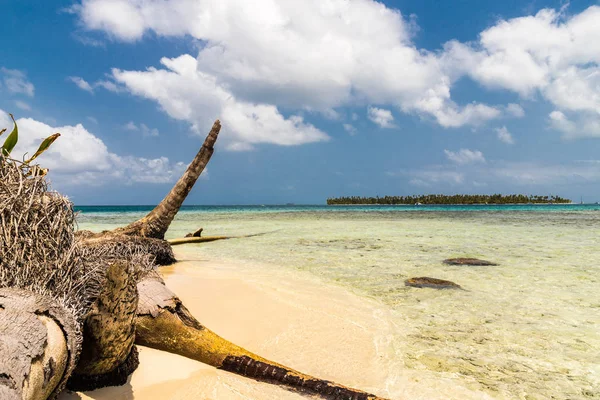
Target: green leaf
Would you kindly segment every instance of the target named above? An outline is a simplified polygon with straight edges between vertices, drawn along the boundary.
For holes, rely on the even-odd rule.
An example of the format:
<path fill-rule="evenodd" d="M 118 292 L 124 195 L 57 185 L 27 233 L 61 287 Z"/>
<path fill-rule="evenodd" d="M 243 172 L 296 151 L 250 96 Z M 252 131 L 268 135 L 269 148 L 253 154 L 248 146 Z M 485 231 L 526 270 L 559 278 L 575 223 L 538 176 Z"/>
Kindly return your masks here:
<path fill-rule="evenodd" d="M 24 163 L 28 164 L 36 158 L 49 148 L 56 139 L 61 136 L 59 132 L 50 136 L 43 140 L 35 154 Z"/>
<path fill-rule="evenodd" d="M 14 123 L 14 128 L 13 130 L 7 138 L 4 143 L 2 147 L 2 154 L 6 156 L 10 155 L 11 152 L 16 145 L 18 141 L 18 128 L 15 120 L 12 114 L 9 114 Z"/>
<path fill-rule="evenodd" d="M 1 137 L 2 133 L 3 135 L 6 130 L 6 128 L 2 128 L 4 129 L 0 130 L 0 135 Z"/>

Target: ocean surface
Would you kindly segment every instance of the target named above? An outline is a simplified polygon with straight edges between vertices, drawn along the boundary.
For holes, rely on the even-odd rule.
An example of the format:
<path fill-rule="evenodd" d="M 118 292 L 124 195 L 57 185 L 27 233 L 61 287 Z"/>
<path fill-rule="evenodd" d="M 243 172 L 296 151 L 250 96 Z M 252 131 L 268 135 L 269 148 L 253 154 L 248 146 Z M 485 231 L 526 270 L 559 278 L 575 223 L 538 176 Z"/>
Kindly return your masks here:
<path fill-rule="evenodd" d="M 262 235 L 187 246 L 191 256 L 203 261 L 222 261 L 264 266 L 273 270 L 310 275 L 327 285 L 341 286 L 357 295 L 375 301 L 383 311 L 377 347 L 382 366 L 387 372 L 386 388 L 392 398 L 418 398 L 418 386 L 408 389 L 399 385 L 409 377 L 416 385 L 439 386 L 439 399 L 454 398 L 451 388 L 460 388 L 461 398 L 524 399 L 600 399 L 600 205 L 429 206 L 291 206 L 188 206 L 181 210 L 168 233 L 167 238 L 180 237 L 202 226 L 206 235 Z M 98 231 L 124 225 L 145 215 L 152 207 L 97 206 L 79 208 L 78 228 Z M 466 290 L 417 289 L 405 286 L 405 279 L 423 276 L 452 280 Z M 474 257 L 496 262 L 499 266 L 474 267 L 445 265 L 441 261 L 453 257 Z"/>

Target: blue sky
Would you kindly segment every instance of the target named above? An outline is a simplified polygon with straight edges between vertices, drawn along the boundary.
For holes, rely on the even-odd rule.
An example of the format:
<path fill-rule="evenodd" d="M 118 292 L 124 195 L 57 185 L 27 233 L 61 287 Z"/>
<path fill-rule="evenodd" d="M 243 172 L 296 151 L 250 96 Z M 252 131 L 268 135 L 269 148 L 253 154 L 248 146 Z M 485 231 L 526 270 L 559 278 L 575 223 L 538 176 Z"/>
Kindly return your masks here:
<path fill-rule="evenodd" d="M 41 138 L 57 131 L 63 135 L 39 162 L 50 168 L 53 186 L 71 197 L 76 204 L 153 204 L 160 200 L 197 151 L 213 120 L 220 117 L 224 128 L 207 173 L 190 196 L 187 204 L 228 204 L 323 203 L 329 195 L 399 195 L 429 193 L 504 193 L 557 194 L 577 200 L 600 201 L 600 3 L 596 1 L 463 1 L 271 0 L 96 0 L 44 2 L 21 0 L 2 2 L 4 20 L 0 32 L 0 125 L 9 127 L 8 111 L 17 116 L 22 132 L 19 152 L 34 151 Z"/>

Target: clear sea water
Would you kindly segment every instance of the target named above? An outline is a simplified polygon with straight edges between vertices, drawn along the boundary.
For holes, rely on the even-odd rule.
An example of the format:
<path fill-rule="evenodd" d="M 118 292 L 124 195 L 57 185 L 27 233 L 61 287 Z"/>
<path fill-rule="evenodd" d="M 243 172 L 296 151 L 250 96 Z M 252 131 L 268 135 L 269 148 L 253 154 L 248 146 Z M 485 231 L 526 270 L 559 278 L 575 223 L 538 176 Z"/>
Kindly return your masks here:
<path fill-rule="evenodd" d="M 259 236 L 196 245 L 193 250 L 200 259 L 263 264 L 272 268 L 313 275 L 325 284 L 342 286 L 360 296 L 374 300 L 386 311 L 380 331 L 386 345 L 381 347 L 382 365 L 389 371 L 388 389 L 391 395 L 403 393 L 403 388 L 394 386 L 398 375 L 408 376 L 419 385 L 460 388 L 461 398 L 528 399 L 600 399 L 600 205 L 519 205 L 508 206 L 188 206 L 181 210 L 167 236 L 178 237 L 203 226 L 205 235 L 241 235 L 265 233 Z M 79 207 L 79 227 L 97 231 L 123 225 L 145 215 L 152 207 Z M 407 278 L 422 276 L 451 280 L 467 290 L 439 290 L 410 288 L 403 284 Z M 484 267 L 448 266 L 441 262 L 449 257 L 475 257 L 497 262 L 499 266 Z M 440 399 L 454 397 L 440 392 Z"/>

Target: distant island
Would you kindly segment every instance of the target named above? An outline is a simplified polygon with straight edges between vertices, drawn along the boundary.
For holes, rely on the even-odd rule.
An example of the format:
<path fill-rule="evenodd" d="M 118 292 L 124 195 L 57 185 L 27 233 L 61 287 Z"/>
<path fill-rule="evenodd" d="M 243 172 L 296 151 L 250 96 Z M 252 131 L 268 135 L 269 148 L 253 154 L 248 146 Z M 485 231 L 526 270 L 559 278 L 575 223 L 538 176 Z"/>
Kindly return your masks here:
<path fill-rule="evenodd" d="M 566 204 L 571 203 L 571 200 L 555 196 L 540 196 L 516 194 L 506 195 L 497 194 L 489 195 L 460 195 L 433 195 L 405 196 L 363 197 L 357 196 L 330 198 L 327 199 L 327 205 L 413 205 L 417 204 L 438 205 L 463 204 Z"/>

